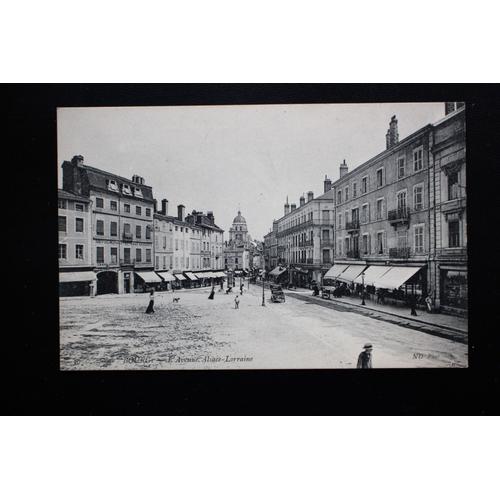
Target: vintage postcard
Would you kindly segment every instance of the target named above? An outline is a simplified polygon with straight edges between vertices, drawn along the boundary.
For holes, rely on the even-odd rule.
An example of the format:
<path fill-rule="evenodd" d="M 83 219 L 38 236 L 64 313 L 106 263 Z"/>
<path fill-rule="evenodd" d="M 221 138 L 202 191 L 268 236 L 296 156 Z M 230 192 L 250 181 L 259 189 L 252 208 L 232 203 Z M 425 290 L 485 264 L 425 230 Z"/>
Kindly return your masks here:
<path fill-rule="evenodd" d="M 397 368 L 468 368 L 468 290 L 466 152 L 466 102 L 421 102 L 407 103 L 319 104 L 57 108 L 60 370 L 362 369 Z"/>

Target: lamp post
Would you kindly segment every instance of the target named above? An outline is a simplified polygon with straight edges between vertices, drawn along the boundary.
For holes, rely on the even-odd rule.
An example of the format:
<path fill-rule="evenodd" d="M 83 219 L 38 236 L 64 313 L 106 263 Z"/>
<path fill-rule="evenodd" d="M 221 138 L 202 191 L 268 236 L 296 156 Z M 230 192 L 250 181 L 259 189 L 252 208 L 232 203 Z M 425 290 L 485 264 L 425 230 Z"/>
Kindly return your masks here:
<path fill-rule="evenodd" d="M 362 301 L 361 305 L 365 305 L 365 288 L 364 281 L 365 273 L 363 272 L 361 273 L 362 281 Z"/>
<path fill-rule="evenodd" d="M 264 263 L 264 268 L 261 275 L 262 283 L 262 306 L 265 307 L 265 301 L 264 284 L 265 269 L 265 265 Z M 264 249 L 264 244 L 263 246 L 263 251 Z"/>

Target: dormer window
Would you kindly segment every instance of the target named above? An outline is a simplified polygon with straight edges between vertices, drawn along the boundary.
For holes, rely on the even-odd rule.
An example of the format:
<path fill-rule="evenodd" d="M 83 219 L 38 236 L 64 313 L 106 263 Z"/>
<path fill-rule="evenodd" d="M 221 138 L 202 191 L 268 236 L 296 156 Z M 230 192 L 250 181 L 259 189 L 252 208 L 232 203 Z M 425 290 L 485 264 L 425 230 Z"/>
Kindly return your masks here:
<path fill-rule="evenodd" d="M 129 185 L 127 184 L 123 184 L 122 186 L 122 190 L 123 194 L 133 195 L 132 194 L 132 193 Z"/>
<path fill-rule="evenodd" d="M 136 197 L 144 198 L 143 197 L 142 190 L 139 188 L 135 187 L 134 189 L 134 193 Z"/>
<path fill-rule="evenodd" d="M 118 191 L 118 186 L 115 180 L 109 180 L 108 183 L 108 189 L 114 191 Z"/>

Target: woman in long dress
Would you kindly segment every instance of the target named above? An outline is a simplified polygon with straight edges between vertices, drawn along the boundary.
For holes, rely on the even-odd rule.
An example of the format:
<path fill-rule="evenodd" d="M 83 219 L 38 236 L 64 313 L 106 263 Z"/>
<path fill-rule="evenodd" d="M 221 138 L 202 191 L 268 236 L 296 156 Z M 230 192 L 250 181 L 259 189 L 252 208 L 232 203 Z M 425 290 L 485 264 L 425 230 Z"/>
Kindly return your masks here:
<path fill-rule="evenodd" d="M 146 314 L 148 314 L 154 313 L 154 290 L 152 289 L 150 293 L 149 302 L 148 309 L 147 307 Z"/>

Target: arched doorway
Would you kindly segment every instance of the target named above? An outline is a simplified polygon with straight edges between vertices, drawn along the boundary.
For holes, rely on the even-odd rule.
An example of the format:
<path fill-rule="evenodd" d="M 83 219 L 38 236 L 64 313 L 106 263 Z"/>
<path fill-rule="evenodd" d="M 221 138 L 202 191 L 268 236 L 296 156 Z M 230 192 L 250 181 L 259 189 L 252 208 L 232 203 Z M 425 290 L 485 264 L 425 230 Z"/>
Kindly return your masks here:
<path fill-rule="evenodd" d="M 113 293 L 118 293 L 118 273 L 114 271 L 102 271 L 97 274 L 97 295 Z"/>

